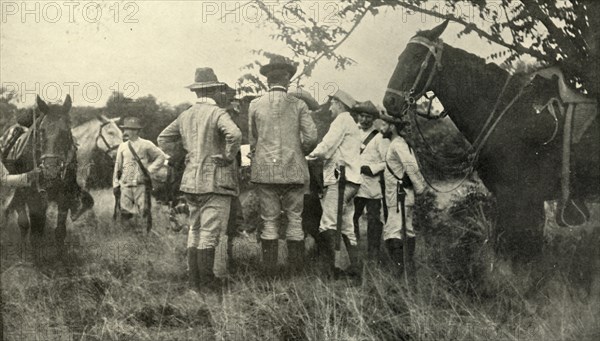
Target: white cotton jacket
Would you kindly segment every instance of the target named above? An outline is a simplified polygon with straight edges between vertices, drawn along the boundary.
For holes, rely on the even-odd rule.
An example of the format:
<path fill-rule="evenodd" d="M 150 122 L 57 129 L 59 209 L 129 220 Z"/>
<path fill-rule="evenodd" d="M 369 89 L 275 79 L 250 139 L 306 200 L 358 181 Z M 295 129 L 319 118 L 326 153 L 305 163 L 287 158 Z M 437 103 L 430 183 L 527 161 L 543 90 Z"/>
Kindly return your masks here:
<path fill-rule="evenodd" d="M 140 159 L 145 168 L 152 174 L 155 170 L 163 165 L 165 161 L 165 154 L 155 145 L 151 141 L 139 138 L 134 141 L 129 141 L 121 143 L 118 148 L 117 153 L 113 177 L 113 187 L 125 186 L 124 187 L 144 185 L 145 176 L 138 163 L 128 147 L 128 143 L 131 143 L 134 150 Z"/>
<path fill-rule="evenodd" d="M 404 139 L 399 136 L 394 136 L 390 144 L 386 156 L 387 165 L 384 174 L 386 189 L 386 202 L 388 207 L 395 207 L 397 204 L 397 186 L 398 178 L 403 178 L 406 173 L 413 184 L 413 189 L 406 189 L 407 195 L 405 201 L 405 205 L 409 206 L 414 205 L 415 200 L 414 193 L 422 193 L 425 189 L 425 181 L 419 167 L 414 153 Z"/>
<path fill-rule="evenodd" d="M 358 184 L 362 184 L 362 177 L 360 173 L 360 131 L 356 123 L 352 117 L 347 111 L 339 114 L 332 122 L 328 131 L 322 140 L 311 154 L 319 158 L 325 159 L 323 172 L 324 182 L 324 186 L 335 184 L 339 181 L 335 175 L 340 165 L 345 165 L 346 180 Z"/>
<path fill-rule="evenodd" d="M 363 151 L 360 155 L 360 165 L 369 167 L 373 176 L 362 174 L 363 182 L 360 187 L 356 197 L 371 199 L 382 199 L 381 183 L 380 180 L 385 168 L 385 160 L 387 151 L 390 143 L 390 139 L 384 139 L 380 133 L 378 133 L 370 140 L 368 144 L 364 144 L 365 140 L 372 132 L 376 130 L 373 126 L 369 129 L 365 130 L 361 130 L 361 147 Z"/>

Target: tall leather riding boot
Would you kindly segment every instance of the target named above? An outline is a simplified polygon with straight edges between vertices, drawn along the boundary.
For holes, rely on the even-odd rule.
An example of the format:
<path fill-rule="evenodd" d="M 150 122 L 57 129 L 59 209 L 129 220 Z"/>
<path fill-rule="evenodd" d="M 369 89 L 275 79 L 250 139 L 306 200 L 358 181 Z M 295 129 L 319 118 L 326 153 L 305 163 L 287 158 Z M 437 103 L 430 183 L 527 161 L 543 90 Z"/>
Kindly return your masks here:
<path fill-rule="evenodd" d="M 291 274 L 295 274 L 301 271 L 304 264 L 304 241 L 291 241 L 287 241 L 288 256 L 288 260 L 289 270 Z"/>
<path fill-rule="evenodd" d="M 335 239 L 337 234 L 337 230 L 327 230 L 320 233 L 319 236 L 322 241 L 322 245 L 323 249 L 321 250 L 322 254 L 322 258 L 324 261 L 325 268 L 322 270 L 328 278 L 334 275 L 336 271 L 335 266 Z"/>
<path fill-rule="evenodd" d="M 368 250 L 368 259 L 372 261 L 379 262 L 380 258 L 380 243 L 383 230 L 383 225 L 379 222 L 375 223 L 369 224 L 367 232 Z"/>
<path fill-rule="evenodd" d="M 187 250 L 188 273 L 189 281 L 189 285 L 190 289 L 197 291 L 199 290 L 200 280 L 198 265 L 198 260 L 197 256 L 198 252 L 198 249 L 194 247 L 188 247 Z"/>
<path fill-rule="evenodd" d="M 415 263 L 414 258 L 416 243 L 416 238 L 414 237 L 410 237 L 408 238 L 407 239 L 408 255 L 407 264 L 407 273 L 409 277 L 409 279 L 415 279 L 416 273 L 416 267 Z"/>
<path fill-rule="evenodd" d="M 262 260 L 263 266 L 263 274 L 269 277 L 273 277 L 277 274 L 278 252 L 278 239 L 273 240 L 269 240 L 261 239 Z"/>
<path fill-rule="evenodd" d="M 392 238 L 385 241 L 386 246 L 394 267 L 393 272 L 399 279 L 403 276 L 404 268 L 403 245 L 402 239 Z"/>
<path fill-rule="evenodd" d="M 213 290 L 218 286 L 217 279 L 213 272 L 214 261 L 215 257 L 215 248 L 207 248 L 205 249 L 199 249 L 197 255 L 197 265 L 199 276 L 199 285 L 200 289 L 206 289 Z"/>
<path fill-rule="evenodd" d="M 344 242 L 350 261 L 350 265 L 345 272 L 349 275 L 353 277 L 360 277 L 362 274 L 362 265 L 359 256 L 359 251 L 357 245 L 351 245 L 349 238 L 345 235 L 343 235 Z"/>

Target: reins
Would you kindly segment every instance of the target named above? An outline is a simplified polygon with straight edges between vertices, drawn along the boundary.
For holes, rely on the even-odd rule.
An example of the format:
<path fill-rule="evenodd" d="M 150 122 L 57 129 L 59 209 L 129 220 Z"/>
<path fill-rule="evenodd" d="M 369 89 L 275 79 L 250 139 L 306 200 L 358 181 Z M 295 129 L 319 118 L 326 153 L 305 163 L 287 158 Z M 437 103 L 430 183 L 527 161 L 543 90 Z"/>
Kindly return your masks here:
<path fill-rule="evenodd" d="M 117 145 L 111 146 L 102 133 L 104 127 L 107 125 L 111 123 L 111 121 L 106 121 L 108 122 L 103 122 L 100 126 L 100 128 L 96 137 L 96 147 L 98 144 L 98 140 L 101 140 L 104 144 L 106 146 L 106 150 L 104 152 L 106 155 L 110 157 L 109 153 L 114 150 L 118 149 L 119 145 Z"/>
<path fill-rule="evenodd" d="M 418 36 L 411 39 L 408 44 L 415 43 L 427 47 L 429 51 L 421 65 L 420 70 L 414 83 L 408 92 L 391 88 L 387 88 L 387 92 L 403 97 L 406 106 L 405 113 L 409 112 L 430 119 L 440 119 L 448 115 L 447 110 L 436 116 L 430 114 L 432 103 L 436 96 L 429 97 L 425 94 L 431 83 L 436 72 L 442 68 L 441 60 L 441 56 L 443 49 L 443 42 L 439 38 L 435 43 L 423 37 Z M 472 173 L 475 165 L 482 150 L 492 133 L 502 118 L 520 97 L 528 82 L 524 82 L 517 93 L 497 117 L 494 119 L 499 105 L 513 76 L 509 74 L 499 95 L 492 110 L 478 135 L 467 151 L 463 154 L 456 157 L 446 157 L 437 155 L 431 146 L 427 141 L 416 118 L 415 123 L 420 136 L 433 159 L 454 161 L 461 159 L 467 161 L 467 166 L 463 168 L 465 173 L 463 177 L 455 187 L 449 191 L 445 192 L 438 189 L 424 176 L 426 183 L 437 192 L 444 193 L 453 191 L 462 185 Z M 432 69 L 425 85 L 419 93 L 415 96 L 415 89 L 422 77 L 423 72 L 427 68 L 429 60 L 433 54 L 437 62 Z M 415 110 L 416 101 L 424 96 L 430 101 L 426 115 L 422 114 Z M 421 165 L 417 157 L 417 161 L 420 168 Z"/>

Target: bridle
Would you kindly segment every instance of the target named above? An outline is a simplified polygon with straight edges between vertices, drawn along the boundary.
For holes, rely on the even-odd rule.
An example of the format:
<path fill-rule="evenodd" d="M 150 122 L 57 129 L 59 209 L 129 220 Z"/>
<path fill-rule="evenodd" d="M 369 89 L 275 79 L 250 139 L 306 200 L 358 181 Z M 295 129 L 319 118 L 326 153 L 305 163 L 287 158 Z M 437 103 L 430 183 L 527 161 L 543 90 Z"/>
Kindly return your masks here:
<path fill-rule="evenodd" d="M 70 142 L 70 149 L 69 149 L 66 156 L 54 153 L 41 153 L 43 140 L 40 132 L 40 128 L 46 118 L 46 114 L 42 112 L 39 118 L 34 110 L 33 116 L 32 133 L 32 156 L 34 169 L 35 168 L 39 167 L 43 175 L 47 173 L 47 161 L 56 160 L 55 164 L 58 165 L 60 175 L 56 178 L 50 180 L 58 180 L 62 181 L 65 179 L 68 168 L 68 166 L 72 164 L 75 159 L 76 163 L 76 152 L 77 148 L 71 135 L 69 138 Z M 34 184 L 38 191 L 39 192 L 45 192 L 45 190 L 40 183 L 39 178 L 37 178 Z M 36 156 L 38 149 L 40 151 L 39 164 Z"/>
<path fill-rule="evenodd" d="M 443 49 L 443 43 L 441 39 L 438 39 L 434 42 L 424 37 L 416 36 L 411 39 L 408 44 L 418 44 L 426 47 L 428 52 L 424 60 L 421 64 L 419 72 L 412 86 L 409 91 L 403 91 L 387 87 L 387 92 L 401 97 L 406 105 L 404 110 L 402 116 L 406 115 L 411 111 L 420 116 L 430 119 L 441 119 L 449 114 L 446 110 L 439 115 L 431 115 L 432 100 L 437 96 L 427 96 L 426 92 L 438 71 L 442 70 L 442 65 L 441 61 Z M 523 91 L 529 82 L 524 82 L 517 93 L 497 117 L 494 118 L 501 100 L 512 78 L 512 74 L 509 74 L 493 108 L 482 129 L 468 151 L 456 158 L 442 158 L 448 160 L 464 159 L 468 166 L 464 168 L 466 172 L 463 178 L 459 183 L 452 191 L 460 186 L 468 177 L 472 172 L 483 147 L 501 119 L 505 114 L 520 97 Z M 426 82 L 422 89 L 416 93 L 416 88 L 429 65 L 429 60 L 433 57 L 436 64 L 432 67 Z M 416 109 L 416 101 L 425 96 L 429 101 L 428 110 L 426 114 L 419 113 Z M 415 120 L 418 130 L 430 153 L 435 157 L 436 156 L 431 147 L 427 142 L 420 128 L 417 120 Z M 425 178 L 428 185 L 438 192 L 443 192 L 436 188 Z"/>
<path fill-rule="evenodd" d="M 95 140 L 96 146 L 98 146 L 98 142 L 100 139 L 106 148 L 107 149 L 103 151 L 108 157 L 110 153 L 110 152 L 114 150 L 118 149 L 119 145 L 113 145 L 111 146 L 109 142 L 107 140 L 102 133 L 103 132 L 103 128 L 113 122 L 109 120 L 107 121 L 102 123 L 100 126 L 98 133 Z"/>
<path fill-rule="evenodd" d="M 418 100 L 424 96 L 430 101 L 427 114 L 416 113 L 429 119 L 440 119 L 446 116 L 448 112 L 444 111 L 439 115 L 432 115 L 430 114 L 432 103 L 435 98 L 435 95 L 430 97 L 426 95 L 427 90 L 430 86 L 435 76 L 442 68 L 443 41 L 439 38 L 434 42 L 424 37 L 418 36 L 414 36 L 407 44 L 418 44 L 424 46 L 429 50 L 425 58 L 421 64 L 419 72 L 412 86 L 409 91 L 402 91 L 388 87 L 387 92 L 400 96 L 404 101 L 406 108 L 404 114 L 410 109 L 415 107 Z M 425 84 L 419 92 L 415 92 L 417 87 L 424 75 L 429 65 L 429 60 L 433 57 L 435 60 L 435 64 L 431 69 Z"/>

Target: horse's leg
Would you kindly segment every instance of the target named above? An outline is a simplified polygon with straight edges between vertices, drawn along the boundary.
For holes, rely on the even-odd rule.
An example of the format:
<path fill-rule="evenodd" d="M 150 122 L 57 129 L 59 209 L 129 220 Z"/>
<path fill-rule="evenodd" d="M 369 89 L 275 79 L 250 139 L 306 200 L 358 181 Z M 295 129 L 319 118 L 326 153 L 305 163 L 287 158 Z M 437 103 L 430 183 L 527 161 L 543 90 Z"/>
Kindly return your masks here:
<path fill-rule="evenodd" d="M 37 192 L 35 195 L 31 195 L 28 199 L 29 219 L 31 231 L 30 232 L 30 239 L 32 250 L 37 261 L 44 252 L 42 243 L 43 239 L 43 234 L 46 221 L 46 211 L 48 206 L 44 199 Z"/>
<path fill-rule="evenodd" d="M 64 243 L 66 235 L 66 222 L 69 210 L 69 203 L 67 198 L 63 195 L 63 199 L 59 200 L 58 205 L 57 219 L 57 223 L 55 231 L 55 239 L 58 257 L 61 259 L 64 251 Z"/>
<path fill-rule="evenodd" d="M 516 194 L 523 194 L 515 192 L 510 195 L 503 196 L 501 195 L 497 197 L 498 205 L 498 219 L 496 229 L 497 250 L 502 255 L 508 256 L 511 260 L 517 263 L 527 263 L 536 260 L 541 256 L 544 239 L 543 233 L 545 218 L 545 214 L 543 201 L 536 198 L 532 198 L 525 195 L 513 195 Z"/>
<path fill-rule="evenodd" d="M 27 202 L 25 199 L 25 195 L 21 195 L 21 191 L 17 191 L 13 200 L 13 203 L 16 199 L 19 202 L 15 202 L 15 208 L 17 215 L 17 223 L 20 229 L 20 233 L 21 237 L 20 242 L 20 257 L 22 258 L 26 249 L 27 243 L 27 235 L 30 229 L 30 225 L 29 216 L 27 210 Z"/>

